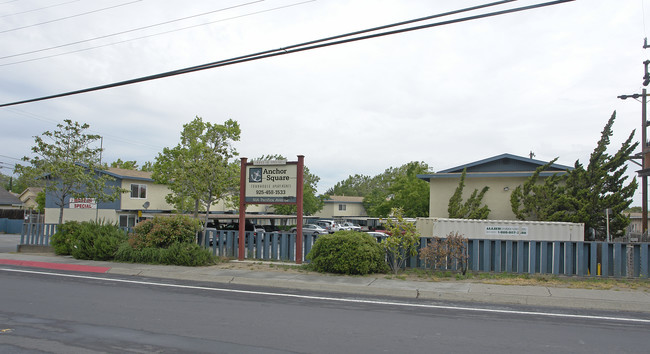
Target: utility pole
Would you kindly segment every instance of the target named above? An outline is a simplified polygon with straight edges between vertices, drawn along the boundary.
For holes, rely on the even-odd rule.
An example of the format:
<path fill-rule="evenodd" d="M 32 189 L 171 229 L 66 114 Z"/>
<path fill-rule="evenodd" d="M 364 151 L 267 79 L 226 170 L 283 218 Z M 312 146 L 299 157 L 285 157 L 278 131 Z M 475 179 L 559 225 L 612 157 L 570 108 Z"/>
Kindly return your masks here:
<path fill-rule="evenodd" d="M 641 151 L 640 156 L 642 169 L 638 171 L 638 175 L 641 177 L 642 183 L 642 235 L 646 235 L 648 231 L 648 192 L 647 188 L 648 184 L 647 178 L 650 173 L 650 147 L 648 143 L 646 130 L 648 125 L 647 116 L 647 110 L 646 106 L 647 102 L 647 91 L 644 87 L 641 94 L 623 95 L 617 97 L 624 100 L 628 98 L 641 99 L 642 107 L 642 113 L 641 130 L 642 134 L 641 141 Z M 650 60 L 643 61 L 644 67 L 643 86 L 650 84 L 650 75 L 649 68 Z M 650 48 L 645 38 L 644 41 L 644 49 Z"/>

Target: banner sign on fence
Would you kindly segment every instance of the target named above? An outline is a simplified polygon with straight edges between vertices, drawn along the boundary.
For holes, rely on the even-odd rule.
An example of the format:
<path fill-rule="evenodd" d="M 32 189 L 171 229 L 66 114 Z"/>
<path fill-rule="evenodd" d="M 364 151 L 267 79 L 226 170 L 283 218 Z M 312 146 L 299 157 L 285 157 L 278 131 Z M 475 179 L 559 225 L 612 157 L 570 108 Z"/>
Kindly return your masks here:
<path fill-rule="evenodd" d="M 528 235 L 528 227 L 522 226 L 501 226 L 497 225 L 497 226 L 491 225 L 493 226 L 485 226 L 485 235 L 499 235 L 503 236 L 510 235 L 519 235 L 524 236 Z"/>
<path fill-rule="evenodd" d="M 278 161 L 256 161 L 251 165 L 246 166 L 246 188 L 245 203 L 296 203 L 297 179 L 297 164 L 286 164 L 286 160 L 280 160 Z"/>

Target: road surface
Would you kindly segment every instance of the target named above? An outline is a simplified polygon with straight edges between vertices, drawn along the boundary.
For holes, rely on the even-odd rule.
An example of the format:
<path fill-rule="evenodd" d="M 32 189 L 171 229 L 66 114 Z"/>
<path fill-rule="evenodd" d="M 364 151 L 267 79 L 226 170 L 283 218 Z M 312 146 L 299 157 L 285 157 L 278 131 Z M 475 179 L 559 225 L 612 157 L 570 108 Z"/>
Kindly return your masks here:
<path fill-rule="evenodd" d="M 352 297 L 338 295 L 296 292 L 283 293 L 275 289 L 230 286 L 219 284 L 44 270 L 14 266 L 0 266 L 0 353 L 190 353 L 440 353 L 444 352 L 467 353 L 631 353 L 648 352 L 650 324 L 647 314 L 599 314 L 570 311 L 553 314 L 548 310 L 460 305 L 426 301 Z"/>

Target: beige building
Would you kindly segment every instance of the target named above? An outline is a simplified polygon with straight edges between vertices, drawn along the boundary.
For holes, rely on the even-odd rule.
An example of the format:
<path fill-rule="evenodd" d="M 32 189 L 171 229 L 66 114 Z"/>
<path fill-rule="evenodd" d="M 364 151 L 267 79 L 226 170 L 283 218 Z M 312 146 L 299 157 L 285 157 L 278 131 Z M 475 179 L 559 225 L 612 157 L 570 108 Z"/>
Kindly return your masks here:
<path fill-rule="evenodd" d="M 25 209 L 38 209 L 38 204 L 36 198 L 39 193 L 43 191 L 43 188 L 31 187 L 26 188 L 18 197 L 23 203 Z"/>
<path fill-rule="evenodd" d="M 366 211 L 362 204 L 363 200 L 363 197 L 340 196 L 331 196 L 329 199 L 324 201 L 324 206 L 322 210 L 313 215 L 320 218 L 335 219 L 346 219 L 358 217 L 367 217 Z"/>
<path fill-rule="evenodd" d="M 468 199 L 475 189 L 481 190 L 484 186 L 490 187 L 483 199 L 483 205 L 487 205 L 491 209 L 488 219 L 495 220 L 515 220 L 516 218 L 511 208 L 510 199 L 511 192 L 518 186 L 523 184 L 535 171 L 539 167 L 545 165 L 547 162 L 509 154 L 504 154 L 440 171 L 432 174 L 418 175 L 418 178 L 430 182 L 430 202 L 429 217 L 447 218 L 449 200 L 458 186 L 462 172 L 466 168 L 465 186 L 463 192 L 463 201 Z M 554 164 L 539 175 L 543 178 L 570 170 L 572 167 Z"/>
<path fill-rule="evenodd" d="M 165 197 L 171 193 L 167 185 L 154 183 L 151 172 L 139 171 L 115 168 L 110 168 L 103 172 L 116 179 L 109 184 L 118 186 L 126 191 L 116 201 L 95 203 L 93 199 L 88 198 L 70 199 L 64 206 L 63 221 L 78 221 L 101 220 L 108 222 L 116 222 L 125 227 L 134 226 L 139 220 L 163 214 L 169 214 L 174 211 L 174 207 L 165 201 Z M 58 223 L 59 213 L 59 207 L 55 205 L 53 197 L 46 195 L 45 223 Z M 234 212 L 233 208 L 222 201 L 218 201 L 211 206 L 210 214 L 217 213 Z M 247 212 L 257 212 L 266 211 L 267 206 L 248 205 Z"/>

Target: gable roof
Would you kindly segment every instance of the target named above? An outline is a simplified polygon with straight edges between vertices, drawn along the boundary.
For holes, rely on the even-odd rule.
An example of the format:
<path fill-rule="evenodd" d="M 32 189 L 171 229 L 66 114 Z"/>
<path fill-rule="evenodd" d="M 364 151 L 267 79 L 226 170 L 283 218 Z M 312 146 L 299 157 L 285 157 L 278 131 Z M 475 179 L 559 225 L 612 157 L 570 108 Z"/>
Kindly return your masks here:
<path fill-rule="evenodd" d="M 440 171 L 437 173 L 461 173 L 466 168 L 468 173 L 473 172 L 501 172 L 534 171 L 539 167 L 548 163 L 543 161 L 505 153 L 496 156 L 477 161 Z M 564 171 L 574 169 L 571 167 L 553 163 L 546 171 Z"/>
<path fill-rule="evenodd" d="M 505 153 L 499 155 L 469 163 L 443 170 L 433 174 L 417 175 L 418 178 L 429 181 L 434 178 L 458 178 L 465 168 L 466 169 L 468 178 L 473 177 L 526 177 L 532 175 L 538 167 L 543 166 L 548 163 L 543 161 Z M 569 170 L 573 170 L 573 167 L 563 165 L 554 163 L 546 170 L 539 174 L 543 177 L 550 176 L 554 174 L 562 174 Z"/>
<path fill-rule="evenodd" d="M 152 176 L 152 172 L 133 170 L 117 168 L 108 168 L 107 170 L 99 171 L 119 179 L 130 179 L 148 181 L 153 181 Z"/>
<path fill-rule="evenodd" d="M 23 204 L 21 200 L 17 197 L 3 188 L 0 188 L 0 206 L 22 206 Z"/>

